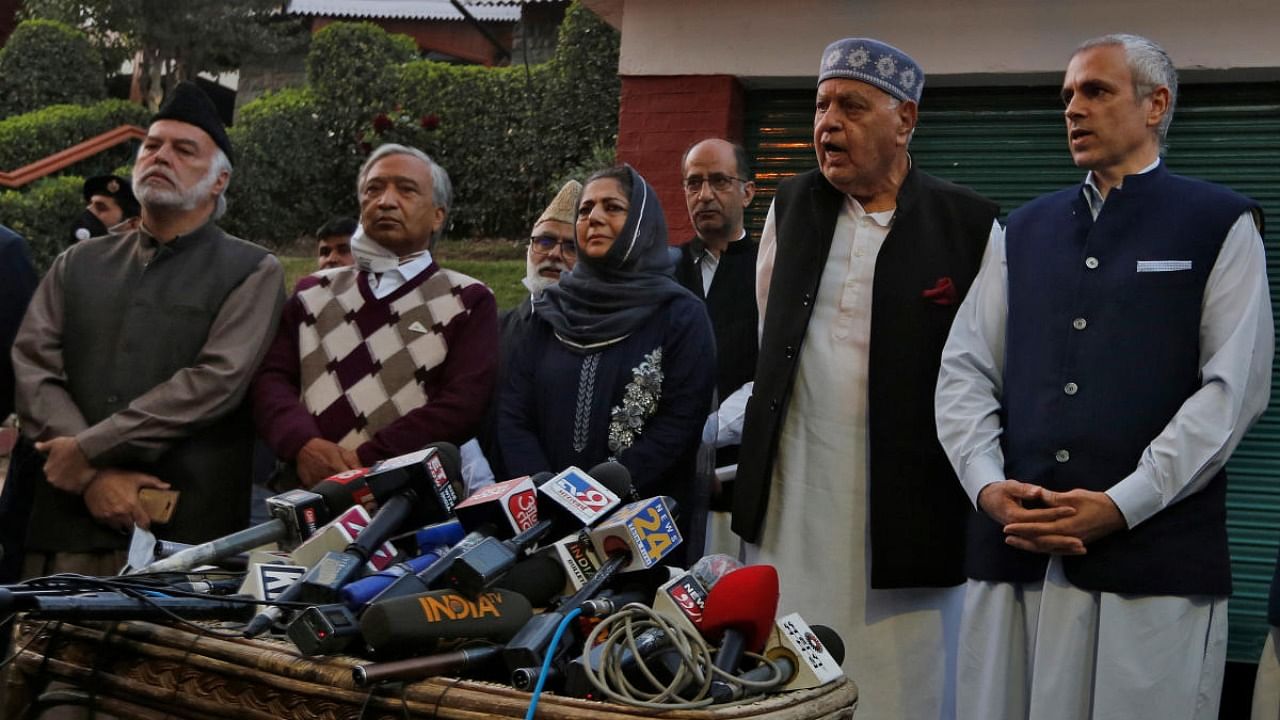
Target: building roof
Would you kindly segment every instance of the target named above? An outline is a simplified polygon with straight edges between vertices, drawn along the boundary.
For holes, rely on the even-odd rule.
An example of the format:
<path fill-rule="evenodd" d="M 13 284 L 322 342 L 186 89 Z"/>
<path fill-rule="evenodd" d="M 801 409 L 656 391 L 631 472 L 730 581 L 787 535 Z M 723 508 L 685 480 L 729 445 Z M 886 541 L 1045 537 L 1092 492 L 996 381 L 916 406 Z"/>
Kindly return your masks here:
<path fill-rule="evenodd" d="M 449 0 L 290 0 L 288 8 L 288 14 L 299 15 L 350 18 L 430 20 L 464 20 L 462 16 Z M 463 0 L 463 4 L 477 20 L 495 22 L 516 22 L 520 20 L 521 5 L 530 0 L 501 0 L 497 2 L 478 0 Z"/>

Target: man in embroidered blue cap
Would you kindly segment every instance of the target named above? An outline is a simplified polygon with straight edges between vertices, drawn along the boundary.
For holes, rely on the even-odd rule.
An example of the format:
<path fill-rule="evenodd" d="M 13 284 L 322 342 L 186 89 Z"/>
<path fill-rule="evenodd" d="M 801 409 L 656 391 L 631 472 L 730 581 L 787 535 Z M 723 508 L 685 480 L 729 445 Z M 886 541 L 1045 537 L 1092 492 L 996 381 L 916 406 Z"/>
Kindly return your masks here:
<path fill-rule="evenodd" d="M 130 530 L 151 525 L 139 494 L 150 489 L 174 489 L 181 493 L 170 521 L 154 530 L 159 537 L 197 544 L 247 525 L 253 437 L 244 397 L 283 303 L 281 264 L 264 249 L 226 234 L 214 223 L 225 207 L 223 197 L 231 175 L 231 145 L 212 102 L 195 84 L 179 83 L 151 123 L 133 165 L 133 190 L 142 208 L 138 229 L 81 241 L 59 256 L 38 287 L 15 343 L 13 358 L 18 381 L 17 409 L 24 431 L 46 455 L 45 480 L 36 485 L 24 572 L 28 577 L 66 571 L 95 575 L 114 574 L 122 565 Z"/>
<path fill-rule="evenodd" d="M 833 625 L 849 650 L 844 664 L 860 687 L 859 718 L 952 718 L 956 630 L 962 602 L 964 528 L 970 508 L 937 441 L 932 402 L 940 352 L 957 306 L 977 271 L 998 210 L 993 203 L 915 168 L 908 152 L 925 78 L 920 65 L 904 52 L 876 39 L 850 38 L 832 43 L 820 56 L 813 140 L 819 168 L 782 182 L 766 221 L 759 251 L 757 300 L 763 324 L 756 384 L 745 422 L 733 510 L 733 529 L 749 543 L 748 558 L 776 565 L 786 586 L 782 608 Z"/>
<path fill-rule="evenodd" d="M 968 584 L 960 640 L 958 705 L 964 717 L 1077 719 L 1108 718 L 1217 719 L 1227 644 L 1227 597 L 1233 588 L 1226 524 L 1227 462 L 1241 438 L 1267 407 L 1274 349 L 1273 324 L 1259 204 L 1224 187 L 1170 173 L 1160 156 L 1176 102 L 1177 72 L 1167 53 L 1149 39 L 1121 33 L 1081 43 L 1069 60 L 1061 90 L 1069 154 L 1086 174 L 1079 184 L 1038 198 L 1010 213 L 1004 234 L 996 234 L 945 347 L 937 394 L 939 435 L 978 514 L 966 538 Z"/>

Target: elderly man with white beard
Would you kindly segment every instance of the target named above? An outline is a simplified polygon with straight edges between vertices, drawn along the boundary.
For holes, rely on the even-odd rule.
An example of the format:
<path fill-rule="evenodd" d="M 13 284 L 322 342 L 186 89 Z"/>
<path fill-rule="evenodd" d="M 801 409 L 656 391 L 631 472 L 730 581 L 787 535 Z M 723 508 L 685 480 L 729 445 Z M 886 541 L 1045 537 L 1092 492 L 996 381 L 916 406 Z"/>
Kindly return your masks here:
<path fill-rule="evenodd" d="M 533 303 L 545 289 L 558 282 L 562 274 L 572 271 L 577 259 L 577 247 L 575 241 L 575 228 L 577 205 L 583 187 L 578 181 L 570 179 L 564 185 L 533 225 L 526 252 L 526 275 L 522 282 L 530 294 L 515 308 L 503 312 L 499 317 L 500 337 L 500 362 L 495 390 L 495 396 L 486 419 L 482 440 L 484 453 L 498 480 L 509 477 L 496 437 L 496 420 L 494 416 L 498 396 L 502 393 L 511 363 L 520 361 L 513 354 L 525 332 L 535 321 Z"/>
<path fill-rule="evenodd" d="M 23 574 L 29 578 L 63 571 L 105 576 L 121 569 L 131 528 L 151 525 L 139 495 L 146 489 L 174 489 L 181 493 L 170 521 L 154 531 L 162 538 L 197 544 L 247 525 L 253 437 L 244 397 L 276 323 L 283 300 L 283 270 L 266 249 L 227 235 L 215 223 L 225 209 L 224 194 L 231 176 L 232 147 L 212 102 L 196 85 L 182 82 L 155 116 L 136 158 L 132 183 L 142 211 L 138 230 L 86 240 L 60 254 L 39 286 L 16 339 L 13 355 L 17 384 L 16 404 L 23 430 L 46 456 L 45 480 L 36 486 Z"/>

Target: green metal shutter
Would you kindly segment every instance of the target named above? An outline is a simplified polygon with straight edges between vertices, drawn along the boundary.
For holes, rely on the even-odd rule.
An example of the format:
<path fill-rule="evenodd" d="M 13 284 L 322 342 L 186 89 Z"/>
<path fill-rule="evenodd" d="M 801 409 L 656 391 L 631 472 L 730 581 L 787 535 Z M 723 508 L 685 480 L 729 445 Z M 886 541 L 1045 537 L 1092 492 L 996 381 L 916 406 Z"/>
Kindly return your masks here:
<path fill-rule="evenodd" d="M 912 151 L 916 164 L 934 174 L 970 187 L 1000 203 L 1003 215 L 1035 196 L 1079 182 L 1084 174 L 1073 165 L 1067 152 L 1064 121 L 1057 87 L 926 89 Z M 1266 244 L 1273 307 L 1280 311 L 1280 204 L 1280 84 L 1184 85 L 1169 136 L 1168 165 L 1172 171 L 1224 184 L 1261 202 L 1271 229 Z M 1272 406 L 1239 447 L 1229 464 L 1228 515 L 1235 593 L 1230 602 L 1229 660 L 1256 663 L 1265 637 L 1267 597 L 1280 534 L 1280 412 Z M 748 226 L 757 237 L 779 180 L 817 166 L 812 147 L 813 89 L 752 91 L 747 95 L 746 144 L 754 165 L 759 194 L 748 213 Z M 1272 397 L 1280 400 L 1274 374 Z"/>

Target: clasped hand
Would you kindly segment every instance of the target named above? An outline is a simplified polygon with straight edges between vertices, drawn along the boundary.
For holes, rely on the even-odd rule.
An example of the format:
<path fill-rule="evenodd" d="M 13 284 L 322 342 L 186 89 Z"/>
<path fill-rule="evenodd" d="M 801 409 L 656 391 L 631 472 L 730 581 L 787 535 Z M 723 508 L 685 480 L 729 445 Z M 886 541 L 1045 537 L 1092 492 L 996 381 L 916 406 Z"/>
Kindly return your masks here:
<path fill-rule="evenodd" d="M 1058 493 L 1039 486 L 1010 479 L 985 486 L 979 494 L 979 507 L 1003 526 L 1006 544 L 1022 550 L 1048 554 L 1085 555 L 1089 543 L 1126 527 L 1124 518 L 1115 503 L 1104 493 L 1079 489 Z M 1027 507 L 1027 503 L 1037 503 L 1043 507 Z"/>

